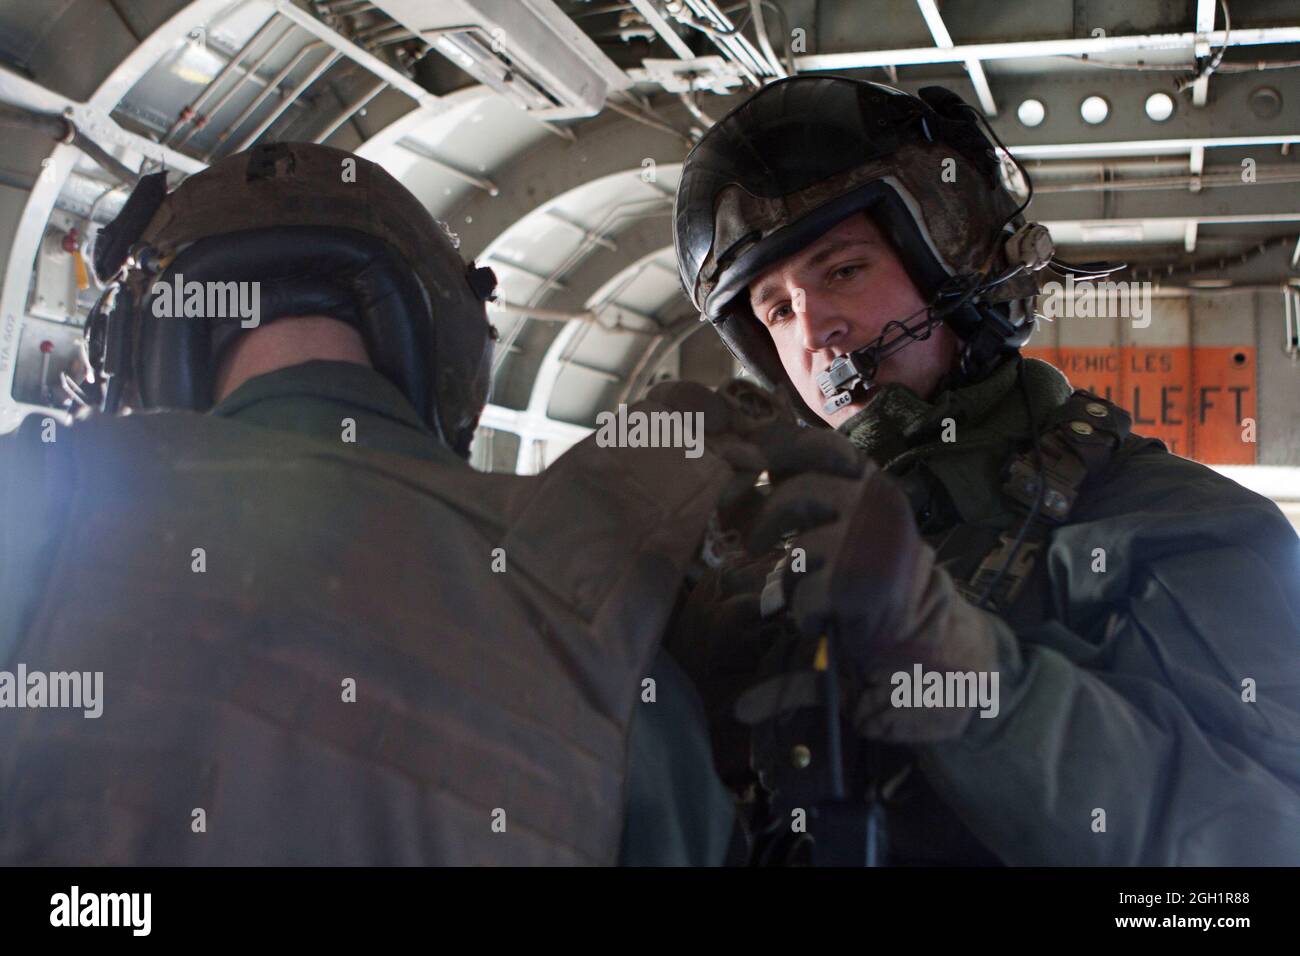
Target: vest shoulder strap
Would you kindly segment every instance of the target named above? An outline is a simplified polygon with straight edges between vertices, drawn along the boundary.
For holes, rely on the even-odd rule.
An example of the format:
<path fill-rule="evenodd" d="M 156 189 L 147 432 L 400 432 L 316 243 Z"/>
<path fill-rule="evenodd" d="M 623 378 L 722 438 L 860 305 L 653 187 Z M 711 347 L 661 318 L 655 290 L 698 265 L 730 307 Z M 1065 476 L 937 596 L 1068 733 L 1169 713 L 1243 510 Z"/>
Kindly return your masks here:
<path fill-rule="evenodd" d="M 1110 467 L 1116 452 L 1129 438 L 1132 418 L 1120 406 L 1080 388 L 1049 414 L 1039 428 L 1038 451 L 1041 456 L 1042 503 L 1036 516 L 1029 518 L 1039 492 L 1040 470 L 1033 446 L 1012 455 L 1006 468 L 1003 494 L 1014 504 L 1012 525 L 998 533 L 995 543 L 968 579 L 957 586 L 970 599 L 978 602 L 988 593 L 989 602 L 995 609 L 1006 612 L 1018 599 L 1052 530 L 1068 521 L 1083 488 L 1100 480 Z"/>

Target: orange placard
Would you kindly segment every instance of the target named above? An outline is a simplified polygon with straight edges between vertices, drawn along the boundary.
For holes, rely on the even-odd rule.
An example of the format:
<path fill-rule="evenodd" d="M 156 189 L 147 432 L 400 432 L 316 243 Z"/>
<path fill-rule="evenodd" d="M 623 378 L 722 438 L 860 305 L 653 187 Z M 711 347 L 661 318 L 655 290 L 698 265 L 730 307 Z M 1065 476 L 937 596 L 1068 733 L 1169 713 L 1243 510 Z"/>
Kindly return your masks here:
<path fill-rule="evenodd" d="M 1075 388 L 1084 388 L 1123 406 L 1133 417 L 1133 432 L 1162 439 L 1171 452 L 1209 464 L 1254 464 L 1256 460 L 1256 367 L 1254 346 L 1206 347 L 1166 346 L 1150 347 L 1124 346 L 1116 348 L 1052 347 L 1024 348 L 1022 354 L 1049 362 L 1061 370 Z"/>

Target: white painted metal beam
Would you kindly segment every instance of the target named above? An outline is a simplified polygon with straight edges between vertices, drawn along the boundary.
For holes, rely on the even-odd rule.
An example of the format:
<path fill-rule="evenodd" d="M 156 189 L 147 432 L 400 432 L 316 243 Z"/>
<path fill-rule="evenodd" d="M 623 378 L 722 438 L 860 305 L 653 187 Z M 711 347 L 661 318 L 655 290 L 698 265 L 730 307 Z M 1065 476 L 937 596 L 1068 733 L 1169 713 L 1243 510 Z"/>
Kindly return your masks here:
<path fill-rule="evenodd" d="M 1213 32 L 1217 10 L 1218 0 L 1197 0 L 1195 32 L 1199 35 L 1207 35 Z M 1197 79 L 1193 84 L 1193 106 L 1202 107 L 1206 105 L 1208 94 L 1209 75 L 1205 75 Z M 1210 46 L 1207 42 L 1199 41 L 1195 44 L 1194 53 L 1198 58 L 1210 55 Z"/>
<path fill-rule="evenodd" d="M 685 42 L 673 29 L 671 25 L 659 10 L 654 0 L 631 0 L 632 4 L 647 22 L 679 57 L 688 60 L 694 58 L 695 54 Z"/>
<path fill-rule="evenodd" d="M 1212 137 L 1190 138 L 1185 137 L 1164 139 L 1024 145 L 1014 145 L 1007 147 L 1011 153 L 1022 159 L 1052 159 L 1086 157 L 1153 155 L 1201 151 L 1203 165 L 1203 150 L 1209 148 L 1268 146 L 1290 143 L 1300 143 L 1300 134 L 1279 134 L 1264 136 Z"/>
<path fill-rule="evenodd" d="M 1128 227 L 1140 227 L 1147 225 L 1178 224 L 1178 233 L 1185 233 L 1185 224 L 1190 217 L 1184 216 L 1152 217 L 1140 219 L 1108 219 L 1041 221 L 1042 225 L 1050 230 L 1068 225 L 1087 228 L 1119 230 Z M 1192 221 L 1202 225 L 1225 225 L 1300 222 L 1300 210 L 1291 212 L 1203 215 L 1192 217 Z"/>
<path fill-rule="evenodd" d="M 129 150 L 157 163 L 190 174 L 206 169 L 206 164 L 174 149 L 124 129 L 112 119 L 110 112 L 116 101 L 106 107 L 97 105 L 98 97 L 83 103 L 72 100 L 33 81 L 0 68 L 0 102 L 39 112 L 62 115 L 70 119 L 82 133 L 99 145 L 111 150 L 115 146 Z"/>
<path fill-rule="evenodd" d="M 986 116 L 992 117 L 997 115 L 997 106 L 981 62 L 978 58 L 967 58 L 963 63 Z M 937 48 L 953 49 L 954 44 L 938 10 L 936 0 L 917 0 L 920 11 L 935 41 Z"/>
<path fill-rule="evenodd" d="M 1202 187 L 1200 178 L 1204 172 L 1205 154 L 1205 145 L 1197 144 L 1190 147 L 1189 160 L 1190 173 L 1192 177 L 1189 189 L 1193 192 L 1199 192 Z"/>
<path fill-rule="evenodd" d="M 968 60 L 1003 60 L 1039 57 L 1093 55 L 1110 53 L 1167 50 L 1184 50 L 1192 52 L 1198 39 L 1220 46 L 1229 40 L 1232 46 L 1300 43 L 1300 27 L 1270 27 L 1234 30 L 1228 38 L 1222 30 L 1206 34 L 1189 33 L 1094 37 L 970 44 L 948 48 L 928 47 L 796 56 L 796 65 L 800 71 L 842 70 L 941 63 L 963 63 Z"/>

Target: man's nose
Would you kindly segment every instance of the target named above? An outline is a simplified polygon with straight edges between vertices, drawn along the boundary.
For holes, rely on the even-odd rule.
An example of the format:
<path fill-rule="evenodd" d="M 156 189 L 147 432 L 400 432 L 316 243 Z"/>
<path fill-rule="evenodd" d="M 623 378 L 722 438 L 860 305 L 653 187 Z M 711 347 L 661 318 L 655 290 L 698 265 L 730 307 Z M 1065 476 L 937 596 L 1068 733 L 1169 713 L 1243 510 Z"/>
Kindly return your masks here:
<path fill-rule="evenodd" d="M 795 314 L 798 330 L 804 348 L 809 351 L 821 351 L 832 347 L 849 331 L 848 321 L 842 310 L 826 297 L 805 292 L 794 298 Z"/>

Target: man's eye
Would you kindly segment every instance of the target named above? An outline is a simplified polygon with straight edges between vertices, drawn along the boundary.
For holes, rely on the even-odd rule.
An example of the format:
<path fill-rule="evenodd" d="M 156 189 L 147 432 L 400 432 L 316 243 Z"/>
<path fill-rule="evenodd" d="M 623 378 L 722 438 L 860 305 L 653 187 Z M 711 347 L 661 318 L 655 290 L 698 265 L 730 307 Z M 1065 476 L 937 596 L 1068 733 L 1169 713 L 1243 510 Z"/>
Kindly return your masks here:
<path fill-rule="evenodd" d="M 788 318 L 791 313 L 790 308 L 790 304 L 786 303 L 772 309 L 768 314 L 769 324 L 774 324 Z"/>
<path fill-rule="evenodd" d="M 835 270 L 835 275 L 844 278 L 851 278 L 861 267 L 855 264 L 856 265 L 845 265 Z"/>

